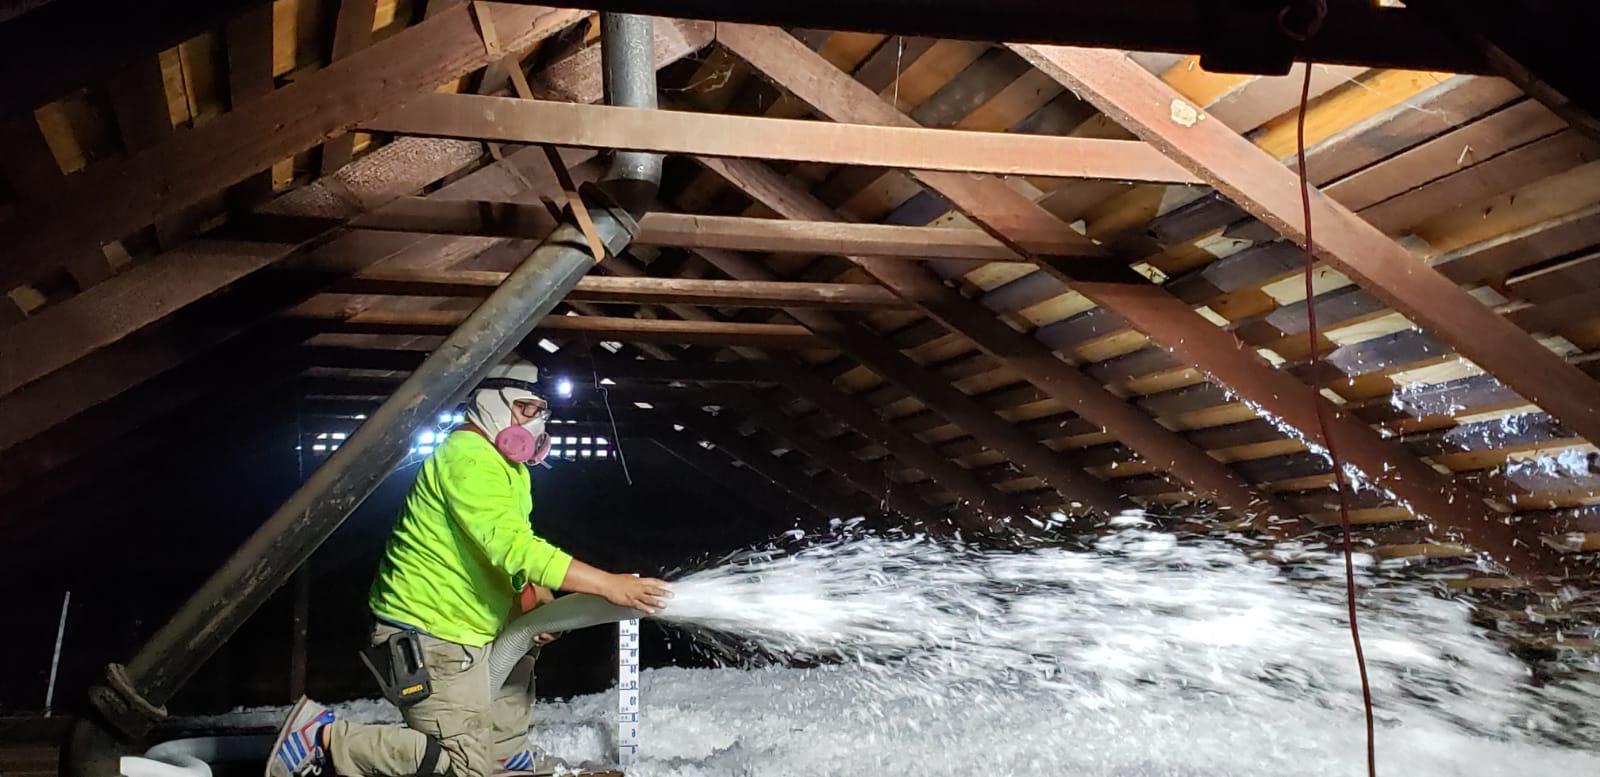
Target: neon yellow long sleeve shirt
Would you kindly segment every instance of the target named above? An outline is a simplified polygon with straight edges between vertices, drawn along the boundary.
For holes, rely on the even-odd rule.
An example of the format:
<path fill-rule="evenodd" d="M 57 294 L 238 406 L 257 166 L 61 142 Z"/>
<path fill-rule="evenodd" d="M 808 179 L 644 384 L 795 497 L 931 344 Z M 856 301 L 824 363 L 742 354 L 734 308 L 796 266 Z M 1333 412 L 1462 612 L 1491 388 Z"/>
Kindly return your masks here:
<path fill-rule="evenodd" d="M 559 589 L 573 557 L 533 533 L 529 521 L 533 503 L 527 467 L 507 460 L 483 436 L 471 431 L 455 431 L 422 464 L 393 531 L 369 595 L 369 607 L 378 618 L 418 628 L 438 638 L 470 646 L 482 646 L 496 638 L 511 610 L 513 601 L 528 582 Z"/>

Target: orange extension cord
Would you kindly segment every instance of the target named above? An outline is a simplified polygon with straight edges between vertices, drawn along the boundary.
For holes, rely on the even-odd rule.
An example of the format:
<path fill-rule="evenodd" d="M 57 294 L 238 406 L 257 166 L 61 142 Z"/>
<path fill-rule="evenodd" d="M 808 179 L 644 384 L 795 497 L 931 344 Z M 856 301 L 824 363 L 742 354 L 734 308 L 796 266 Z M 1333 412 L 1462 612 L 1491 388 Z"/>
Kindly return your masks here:
<path fill-rule="evenodd" d="M 1361 680 L 1365 720 L 1367 767 L 1369 777 L 1376 777 L 1374 713 L 1370 683 L 1357 619 L 1357 592 L 1353 562 L 1353 541 L 1347 488 L 1342 463 L 1329 427 L 1324 400 L 1321 395 L 1320 338 L 1315 306 L 1314 278 L 1315 246 L 1312 229 L 1310 185 L 1307 176 L 1305 128 L 1314 63 L 1307 57 L 1304 70 L 1297 123 L 1297 159 L 1305 241 L 1305 284 L 1309 343 L 1311 356 L 1313 401 L 1322 438 L 1333 468 L 1335 490 L 1338 494 L 1346 577 L 1346 595 L 1349 627 Z M 1303 31 L 1293 30 L 1288 21 L 1289 7 L 1279 14 L 1279 28 L 1290 37 L 1304 43 L 1315 36 L 1327 14 L 1326 0 L 1311 0 L 1311 14 Z"/>

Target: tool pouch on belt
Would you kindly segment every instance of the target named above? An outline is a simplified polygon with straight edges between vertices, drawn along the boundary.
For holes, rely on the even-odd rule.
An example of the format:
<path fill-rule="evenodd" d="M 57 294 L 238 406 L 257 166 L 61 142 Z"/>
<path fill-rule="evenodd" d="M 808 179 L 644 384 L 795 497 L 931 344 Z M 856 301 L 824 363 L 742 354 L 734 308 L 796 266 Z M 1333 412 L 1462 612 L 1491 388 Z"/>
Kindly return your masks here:
<path fill-rule="evenodd" d="M 398 631 L 384 641 L 360 651 L 360 658 L 374 676 L 383 694 L 390 702 L 403 709 L 426 699 L 431 695 L 430 677 L 423 658 L 421 645 L 416 632 Z"/>

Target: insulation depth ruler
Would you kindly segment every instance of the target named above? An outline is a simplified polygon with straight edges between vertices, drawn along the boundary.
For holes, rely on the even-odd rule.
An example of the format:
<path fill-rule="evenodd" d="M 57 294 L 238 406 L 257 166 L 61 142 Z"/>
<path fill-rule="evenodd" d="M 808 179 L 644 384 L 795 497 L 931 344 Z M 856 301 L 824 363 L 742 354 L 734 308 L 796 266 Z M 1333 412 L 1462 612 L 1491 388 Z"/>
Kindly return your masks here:
<path fill-rule="evenodd" d="M 619 767 L 625 769 L 633 763 L 638 752 L 639 698 L 639 669 L 640 621 L 636 619 L 619 621 L 618 708 L 618 720 L 617 737 Z"/>

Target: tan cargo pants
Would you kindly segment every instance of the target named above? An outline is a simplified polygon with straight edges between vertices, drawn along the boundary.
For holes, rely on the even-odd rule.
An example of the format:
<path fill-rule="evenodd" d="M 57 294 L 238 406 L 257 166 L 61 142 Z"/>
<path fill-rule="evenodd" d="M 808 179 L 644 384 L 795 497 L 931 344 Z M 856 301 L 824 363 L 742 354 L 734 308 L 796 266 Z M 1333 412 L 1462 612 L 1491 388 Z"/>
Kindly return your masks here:
<path fill-rule="evenodd" d="M 402 711 L 404 725 L 373 725 L 340 720 L 328 726 L 328 753 L 337 774 L 347 777 L 409 777 L 421 771 L 429 737 L 437 738 L 443 751 L 433 770 L 443 773 L 447 768 L 455 777 L 491 777 L 498 762 L 523 748 L 528 733 L 534 686 L 533 667 L 538 649 L 520 661 L 501 689 L 490 689 L 489 646 L 470 647 L 419 634 L 424 661 L 431 678 L 432 691 L 430 697 Z M 398 630 L 380 623 L 374 630 L 373 645 L 385 641 Z"/>

